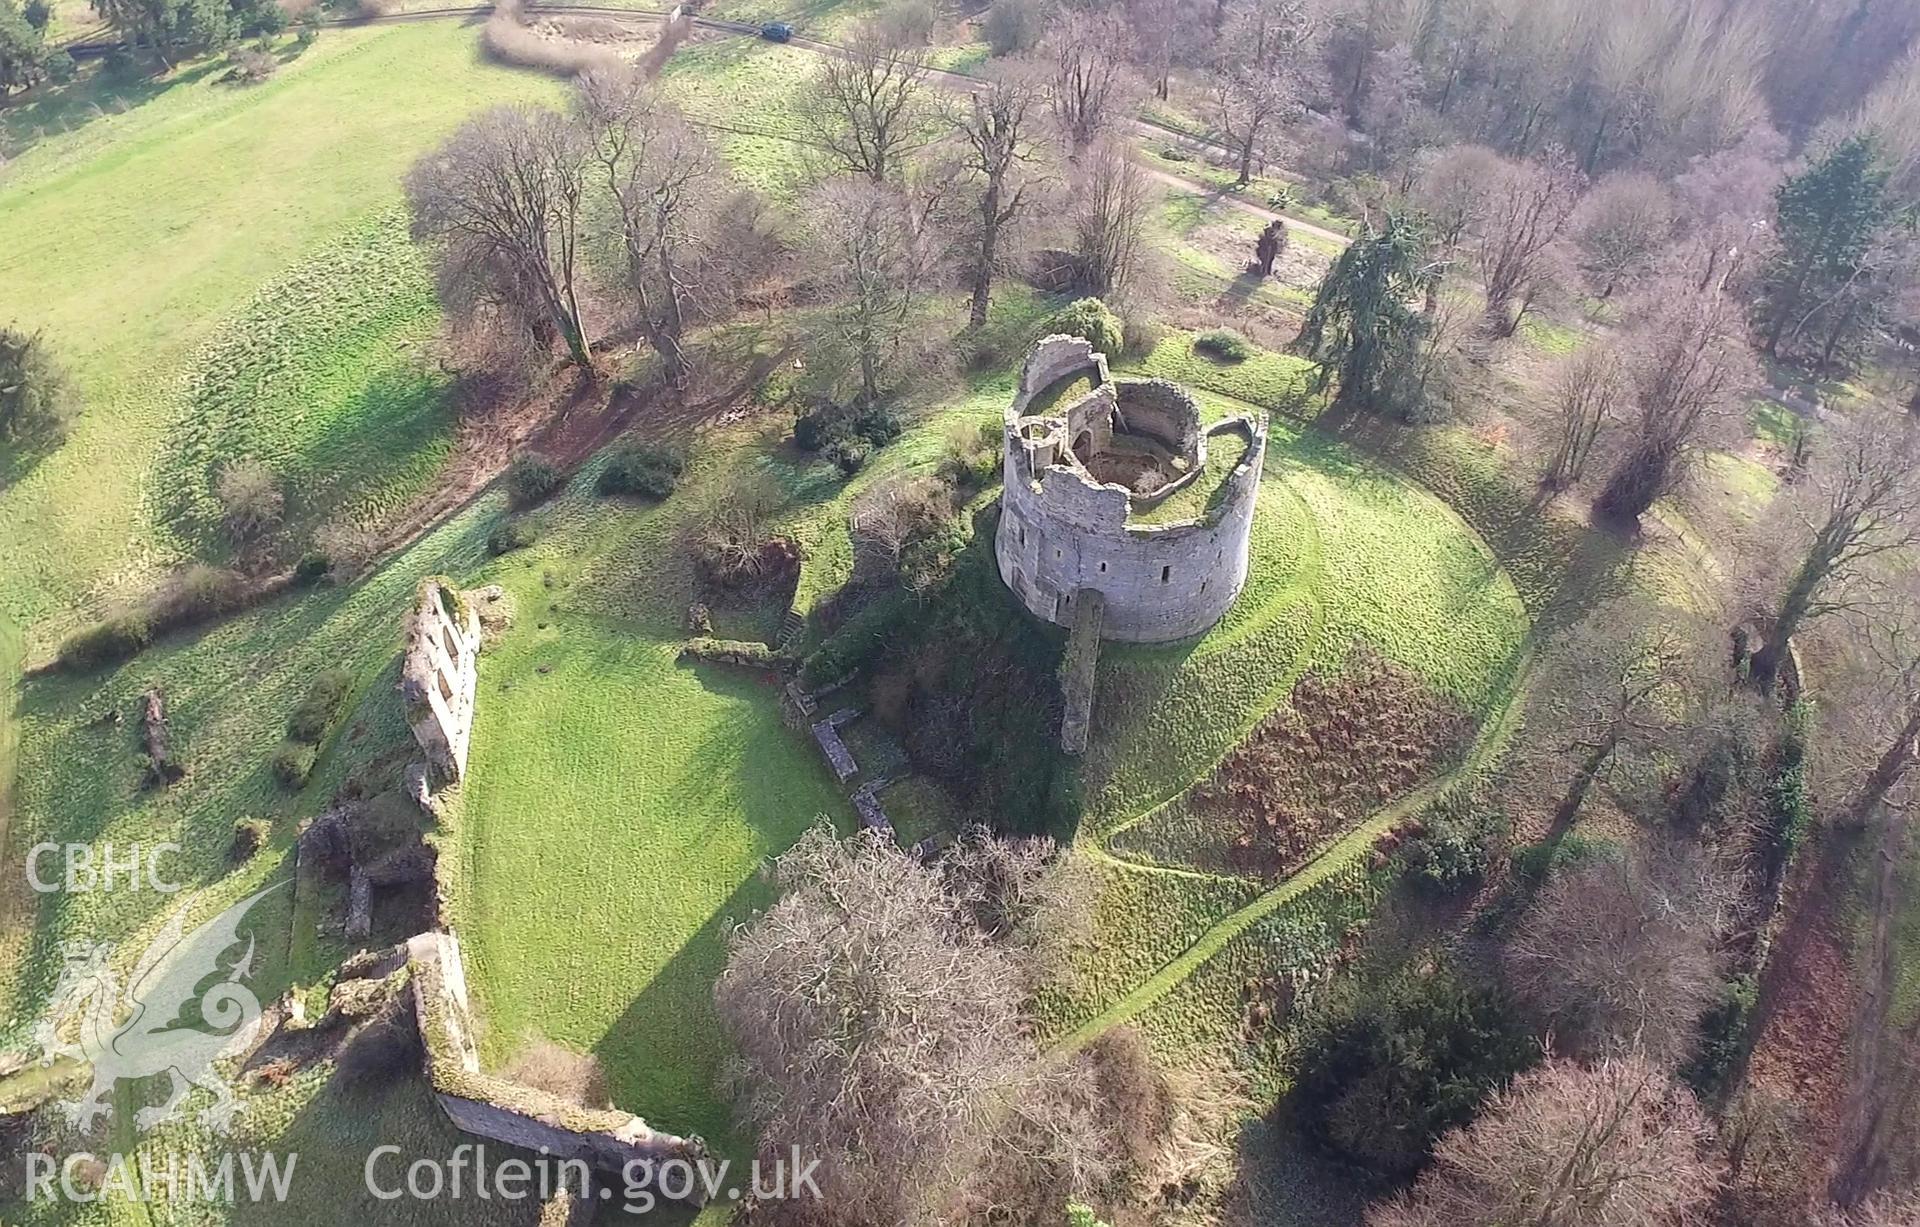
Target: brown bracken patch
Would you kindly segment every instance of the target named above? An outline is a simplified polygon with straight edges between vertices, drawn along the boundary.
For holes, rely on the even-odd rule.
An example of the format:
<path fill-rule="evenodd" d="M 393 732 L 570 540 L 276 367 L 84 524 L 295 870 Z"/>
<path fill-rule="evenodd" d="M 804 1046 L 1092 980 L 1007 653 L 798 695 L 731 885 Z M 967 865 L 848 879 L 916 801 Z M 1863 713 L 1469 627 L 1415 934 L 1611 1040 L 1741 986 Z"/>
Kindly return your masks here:
<path fill-rule="evenodd" d="M 1268 875 L 1288 874 L 1325 842 L 1417 785 L 1463 748 L 1474 727 L 1469 712 L 1434 692 L 1410 672 L 1362 648 L 1336 676 L 1316 670 L 1301 678 L 1287 704 L 1255 729 L 1192 794 L 1194 810 L 1225 833 L 1231 861 L 1238 870 Z"/>

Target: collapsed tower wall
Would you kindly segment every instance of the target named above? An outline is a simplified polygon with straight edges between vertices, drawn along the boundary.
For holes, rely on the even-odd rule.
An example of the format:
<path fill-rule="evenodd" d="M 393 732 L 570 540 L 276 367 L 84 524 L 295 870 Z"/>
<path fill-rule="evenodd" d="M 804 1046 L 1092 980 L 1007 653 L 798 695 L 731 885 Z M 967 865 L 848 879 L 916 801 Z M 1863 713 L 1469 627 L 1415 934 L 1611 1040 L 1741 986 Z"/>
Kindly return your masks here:
<path fill-rule="evenodd" d="M 1251 528 L 1267 439 L 1263 425 L 1241 417 L 1202 430 L 1199 408 L 1183 387 L 1163 380 L 1113 381 L 1104 356 L 1080 338 L 1053 336 L 1039 342 L 1029 356 L 1004 423 L 1004 494 L 995 550 L 1002 579 L 1032 614 L 1061 626 L 1073 625 L 1076 595 L 1087 589 L 1104 595 L 1103 639 L 1160 643 L 1196 635 L 1213 625 L 1236 600 L 1248 573 Z M 1135 513 L 1153 508 L 1193 482 L 1206 479 L 1207 440 L 1229 432 L 1244 434 L 1247 450 L 1203 515 L 1179 522 L 1130 523 Z M 1163 482 L 1143 490 L 1101 479 L 1088 466 L 1105 464 L 1122 446 L 1165 463 Z M 1043 394 L 1083 375 L 1093 386 L 1070 402 L 1035 405 Z"/>

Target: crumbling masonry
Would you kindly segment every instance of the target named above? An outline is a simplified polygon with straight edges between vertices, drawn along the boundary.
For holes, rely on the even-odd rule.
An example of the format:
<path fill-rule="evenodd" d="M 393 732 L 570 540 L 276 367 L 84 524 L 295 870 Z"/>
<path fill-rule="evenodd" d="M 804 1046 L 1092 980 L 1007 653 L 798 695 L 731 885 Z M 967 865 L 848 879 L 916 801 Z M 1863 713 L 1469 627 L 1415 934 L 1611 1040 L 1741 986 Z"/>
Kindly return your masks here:
<path fill-rule="evenodd" d="M 415 607 L 408 620 L 400 686 L 410 728 L 426 756 L 431 770 L 441 781 L 456 782 L 464 776 L 477 687 L 477 657 L 483 640 L 479 615 L 452 583 L 432 578 L 421 585 Z"/>
<path fill-rule="evenodd" d="M 1014 401 L 1005 414 L 1005 488 L 995 549 L 1002 578 L 1030 612 L 1055 624 L 1072 628 L 1081 593 L 1099 592 L 1104 599 L 1097 634 L 1107 640 L 1159 643 L 1197 635 L 1213 625 L 1234 603 L 1248 575 L 1250 531 L 1264 458 L 1265 424 L 1237 416 L 1203 430 L 1198 405 L 1184 388 L 1165 380 L 1113 380 L 1104 356 L 1079 337 L 1050 336 L 1037 343 L 1026 361 Z M 1243 435 L 1249 446 L 1233 472 L 1211 480 L 1225 482 L 1203 516 L 1169 523 L 1138 523 L 1134 519 L 1206 476 L 1208 440 L 1232 432 Z M 1083 377 L 1092 385 L 1069 402 L 1044 403 Z"/>

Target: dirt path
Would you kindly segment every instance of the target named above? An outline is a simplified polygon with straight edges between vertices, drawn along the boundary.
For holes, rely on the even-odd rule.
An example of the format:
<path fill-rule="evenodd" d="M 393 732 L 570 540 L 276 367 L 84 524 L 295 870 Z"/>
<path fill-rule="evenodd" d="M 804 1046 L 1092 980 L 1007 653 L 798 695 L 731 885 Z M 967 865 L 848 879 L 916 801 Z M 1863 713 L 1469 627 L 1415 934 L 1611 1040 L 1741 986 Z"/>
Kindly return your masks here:
<path fill-rule="evenodd" d="M 1347 246 L 1352 241 L 1346 236 L 1304 220 L 1263 207 L 1236 194 L 1150 166 L 1141 167 L 1150 177 L 1163 184 L 1197 192 L 1210 200 L 1223 202 L 1241 211 L 1269 221 L 1282 221 L 1291 229 L 1329 241 L 1341 247 Z"/>

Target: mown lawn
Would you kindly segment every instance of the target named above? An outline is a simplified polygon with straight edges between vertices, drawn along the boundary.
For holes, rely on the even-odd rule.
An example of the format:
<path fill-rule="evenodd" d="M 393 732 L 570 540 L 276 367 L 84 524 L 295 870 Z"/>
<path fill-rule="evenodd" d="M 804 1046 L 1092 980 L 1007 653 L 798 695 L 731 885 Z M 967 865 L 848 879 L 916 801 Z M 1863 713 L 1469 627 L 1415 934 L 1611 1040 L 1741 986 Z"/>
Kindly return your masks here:
<path fill-rule="evenodd" d="M 727 928 L 768 903 L 772 893 L 756 872 L 822 813 L 841 818 L 846 807 L 810 740 L 782 726 L 775 682 L 734 669 L 677 664 L 678 635 L 569 613 L 543 615 L 544 630 L 530 612 L 484 660 L 470 781 L 463 790 L 461 826 L 469 884 L 458 918 L 467 944 L 470 978 L 490 1021 L 485 1048 L 489 1061 L 506 1062 L 524 1041 L 539 1034 L 596 1052 L 608 1068 L 616 1102 L 668 1130 L 725 1139 L 729 1114 L 716 1098 L 716 1079 L 726 1047 L 713 1012 L 710 986 L 724 963 Z"/>
<path fill-rule="evenodd" d="M 680 536 L 720 492 L 773 443 L 764 429 L 749 426 L 702 439 L 681 489 L 661 505 L 602 499 L 591 494 L 592 470 L 553 504 L 528 516 L 542 531 L 536 546 L 498 559 L 475 578 L 505 585 L 517 609 L 514 625 L 482 657 L 470 773 L 457 798 L 457 824 L 441 855 L 452 857 L 453 917 L 467 950 L 469 982 L 489 1023 L 482 1050 L 490 1064 L 503 1064 L 539 1035 L 596 1053 L 608 1070 L 615 1102 L 669 1131 L 698 1133 L 724 1145 L 730 1117 L 715 1084 L 727 1047 L 712 1008 L 711 985 L 725 961 L 726 930 L 772 900 L 758 869 L 822 815 L 844 824 L 849 808 L 805 730 L 785 728 L 772 675 L 678 661 L 685 611 L 697 592 Z M 766 621 L 750 609 L 720 611 L 741 626 Z"/>

